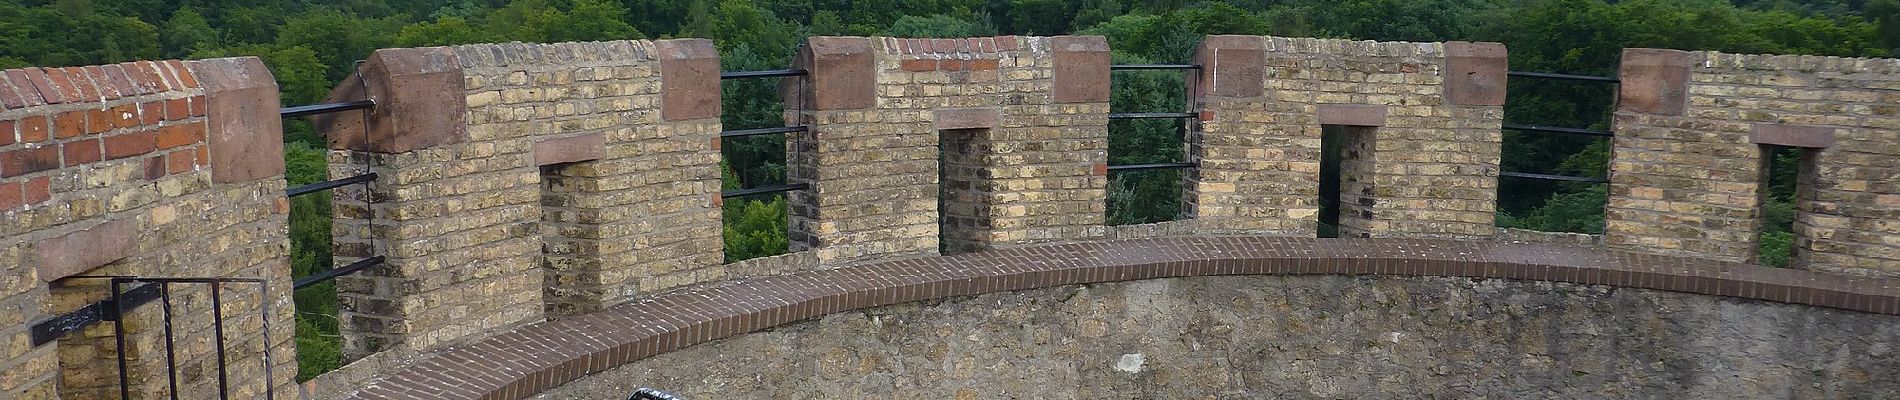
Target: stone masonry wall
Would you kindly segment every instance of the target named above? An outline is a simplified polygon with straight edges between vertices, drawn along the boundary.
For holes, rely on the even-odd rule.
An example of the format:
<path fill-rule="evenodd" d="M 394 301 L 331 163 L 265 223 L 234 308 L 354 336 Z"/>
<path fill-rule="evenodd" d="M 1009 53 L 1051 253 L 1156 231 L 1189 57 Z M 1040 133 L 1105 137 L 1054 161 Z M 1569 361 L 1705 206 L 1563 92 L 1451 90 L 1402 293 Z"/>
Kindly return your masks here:
<path fill-rule="evenodd" d="M 1198 57 L 1203 68 L 1194 88 L 1203 111 L 1199 128 L 1190 142 L 1190 159 L 1200 167 L 1190 177 L 1187 203 L 1194 218 L 1210 220 L 1202 225 L 1225 231 L 1275 233 L 1309 237 L 1316 232 L 1321 125 L 1358 126 L 1374 148 L 1358 160 L 1375 160 L 1357 180 L 1366 185 L 1353 194 L 1355 205 L 1370 209 L 1370 213 L 1341 214 L 1343 226 L 1360 227 L 1341 234 L 1362 237 L 1421 237 L 1484 238 L 1492 236 L 1505 73 L 1503 46 L 1495 43 L 1408 43 L 1242 36 L 1210 36 L 1202 42 Z"/>
<path fill-rule="evenodd" d="M 120 399 L 113 322 L 101 322 L 38 346 L 29 340 L 29 327 L 111 296 L 105 281 L 78 276 L 209 277 L 263 278 L 271 296 L 261 298 L 258 284 L 228 284 L 220 291 L 231 394 L 240 398 L 261 397 L 268 386 L 287 394 L 296 371 L 292 332 L 285 191 L 277 87 L 270 73 L 258 59 L 246 57 L 195 61 L 142 61 L 102 66 L 8 69 L 0 79 L 0 221 L 0 311 L 0 334 L 0 399 Z M 169 289 L 180 397 L 214 398 L 218 390 L 210 287 L 203 284 L 173 284 Z M 123 321 L 132 398 L 162 398 L 167 391 L 161 304 L 154 302 L 129 309 Z M 259 306 L 270 308 L 269 344 Z M 274 358 L 261 357 L 267 347 Z"/>
<path fill-rule="evenodd" d="M 812 72 L 807 92 L 789 92 L 793 104 L 803 104 L 792 122 L 811 125 L 811 131 L 792 140 L 791 179 L 813 185 L 809 193 L 792 195 L 794 250 L 816 249 L 821 265 L 835 265 L 879 257 L 936 254 L 941 233 L 945 248 L 954 252 L 1104 236 L 1108 47 L 1100 37 L 1002 37 L 970 39 L 813 38 L 799 62 Z"/>
<path fill-rule="evenodd" d="M 1761 221 L 1761 187 L 1764 180 L 1763 145 L 1791 146 L 1803 150 L 1801 193 L 1797 201 L 1795 267 L 1835 272 L 1891 275 L 1900 274 L 1900 188 L 1900 92 L 1900 60 L 1796 56 L 1741 55 L 1650 49 L 1627 49 L 1623 55 L 1622 82 L 1611 167 L 1611 191 L 1605 239 L 1608 246 L 1753 263 Z"/>
<path fill-rule="evenodd" d="M 717 198 L 718 66 L 709 40 L 684 40 L 546 44 L 492 44 L 434 48 L 378 50 L 358 77 L 345 82 L 332 94 L 333 100 L 376 99 L 379 107 L 368 123 L 344 113 L 324 123 L 337 152 L 332 161 L 334 175 L 346 175 L 365 160 L 382 177 L 365 192 L 340 201 L 338 229 L 339 248 L 356 249 L 356 257 L 386 255 L 389 265 L 340 279 L 347 353 L 352 359 L 393 347 L 407 354 L 482 336 L 485 332 L 551 317 L 597 310 L 647 292 L 723 278 Z M 374 241 L 377 246 L 347 246 L 343 243 Z"/>
<path fill-rule="evenodd" d="M 1710 296 L 1577 284 L 1466 278 L 1309 276 L 1238 277 L 1220 276 L 1066 286 L 927 301 L 845 312 L 665 353 L 590 376 L 532 397 L 538 399 L 619 399 L 639 387 L 657 388 L 687 398 L 997 398 L 1094 399 L 1117 398 L 1737 398 L 1879 398 L 1900 391 L 1900 360 L 1892 344 L 1900 338 L 1900 317 Z"/>

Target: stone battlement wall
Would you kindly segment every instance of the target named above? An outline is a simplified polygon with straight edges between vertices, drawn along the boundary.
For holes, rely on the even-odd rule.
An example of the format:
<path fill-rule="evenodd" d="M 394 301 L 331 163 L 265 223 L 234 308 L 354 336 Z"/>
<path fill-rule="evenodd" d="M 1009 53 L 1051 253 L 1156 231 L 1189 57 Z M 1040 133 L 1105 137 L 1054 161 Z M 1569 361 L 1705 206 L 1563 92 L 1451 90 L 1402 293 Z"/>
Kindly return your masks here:
<path fill-rule="evenodd" d="M 809 129 L 787 135 L 788 180 L 808 188 L 789 192 L 791 254 L 725 264 L 721 241 L 719 59 L 710 41 L 698 39 L 549 44 L 494 44 L 379 50 L 330 94 L 331 101 L 374 100 L 374 109 L 316 118 L 329 143 L 332 178 L 377 173 L 375 182 L 336 189 L 334 234 L 338 265 L 380 255 L 386 263 L 337 280 L 347 365 L 306 385 L 307 396 L 348 396 L 395 371 L 446 360 L 433 355 L 534 332 L 530 327 L 582 323 L 627 305 L 704 288 L 750 284 L 823 285 L 797 277 L 848 276 L 868 264 L 914 267 L 943 254 L 1009 255 L 1107 239 L 1226 235 L 1309 239 L 1316 234 L 1322 126 L 1344 128 L 1341 233 L 1356 238 L 1564 243 L 1510 248 L 1555 255 L 1574 247 L 1614 248 L 1591 260 L 1622 263 L 1652 254 L 1715 262 L 1714 273 L 1744 266 L 1758 233 L 1762 143 L 1807 148 L 1797 221 L 1799 271 L 1753 273 L 1739 285 L 1788 278 L 1812 294 L 1723 292 L 1687 268 L 1642 287 L 1883 312 L 1891 277 L 1900 275 L 1900 110 L 1900 68 L 1893 60 L 1731 55 L 1631 48 L 1623 63 L 1607 233 L 1601 237 L 1517 232 L 1493 227 L 1507 51 L 1496 43 L 1406 43 L 1216 35 L 1199 44 L 1199 71 L 1188 84 L 1196 117 L 1187 139 L 1186 221 L 1105 227 L 1109 46 L 1102 37 L 999 37 L 964 39 L 812 37 L 791 66 L 807 75 L 780 79 L 788 123 Z M 8 278 L 5 304 L 22 311 L 6 332 L 22 338 L 29 323 L 77 309 L 104 292 L 58 276 L 101 275 L 262 277 L 288 289 L 279 107 L 270 75 L 255 58 L 7 71 L 0 102 L 0 212 L 7 217 L 0 254 Z M 0 392 L 112 397 L 108 324 L 50 345 L 8 347 L 0 365 L 21 373 L 0 379 Z M 1619 285 L 1598 277 L 1550 278 L 1541 255 L 1512 255 L 1536 262 L 1496 264 L 1476 276 Z M 269 300 L 279 385 L 289 382 L 289 289 Z M 157 344 L 150 308 L 126 321 L 141 353 Z M 690 310 L 732 322 L 735 304 L 693 303 Z M 232 316 L 238 339 L 263 330 L 255 317 Z M 552 383 L 499 377 L 507 395 Z M 596 371 L 631 360 L 623 353 L 562 374 Z M 186 351 L 202 391 L 205 346 Z M 151 383 L 159 359 L 144 356 L 134 367 Z M 673 335 L 695 319 L 679 319 L 645 334 Z M 180 288 L 188 306 L 204 309 L 203 292 Z M 260 304 L 230 288 L 231 309 Z M 181 321 L 186 332 L 201 333 L 207 318 Z M 906 300 L 942 296 L 906 292 Z"/>
<path fill-rule="evenodd" d="M 1608 246 L 1727 260 L 1753 260 L 1761 224 L 1766 144 L 1802 149 L 1796 219 L 1795 267 L 1844 273 L 1900 275 L 1900 60 L 1801 56 L 1741 55 L 1649 49 L 1625 50 L 1611 166 L 1611 190 L 1605 238 Z"/>
<path fill-rule="evenodd" d="M 277 87 L 270 72 L 256 57 L 192 61 L 135 62 L 103 66 L 9 69 L 0 80 L 0 221 L 0 304 L 4 304 L 0 344 L 0 398 L 118 398 L 119 390 L 113 324 L 97 324 L 43 344 L 31 341 L 31 326 L 109 297 L 107 281 L 84 276 L 233 277 L 263 278 L 276 290 L 261 298 L 256 284 L 228 284 L 220 292 L 234 397 L 261 397 L 268 384 L 287 394 L 296 369 L 292 337 L 285 188 Z M 163 317 L 174 334 L 185 339 L 175 350 L 181 397 L 215 398 L 217 388 L 211 291 L 206 284 L 169 285 L 171 315 L 163 315 L 157 302 L 129 311 L 123 319 L 133 396 L 156 399 L 166 393 Z M 270 333 L 265 336 L 259 305 L 270 308 Z"/>

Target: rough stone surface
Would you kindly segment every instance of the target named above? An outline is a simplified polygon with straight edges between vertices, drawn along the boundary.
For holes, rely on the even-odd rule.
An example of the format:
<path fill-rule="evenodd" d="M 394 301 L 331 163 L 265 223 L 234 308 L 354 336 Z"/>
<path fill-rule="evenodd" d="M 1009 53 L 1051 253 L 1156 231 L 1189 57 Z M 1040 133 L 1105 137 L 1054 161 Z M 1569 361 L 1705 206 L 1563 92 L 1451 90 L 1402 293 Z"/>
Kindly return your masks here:
<path fill-rule="evenodd" d="M 1202 277 L 1049 288 L 859 310 L 679 350 L 585 378 L 535 397 L 546 399 L 618 399 L 638 387 L 655 387 L 688 398 L 1316 398 L 1878 398 L 1900 391 L 1900 383 L 1888 378 L 1900 372 L 1900 317 L 1635 289 L 1500 280 L 1322 277 Z"/>

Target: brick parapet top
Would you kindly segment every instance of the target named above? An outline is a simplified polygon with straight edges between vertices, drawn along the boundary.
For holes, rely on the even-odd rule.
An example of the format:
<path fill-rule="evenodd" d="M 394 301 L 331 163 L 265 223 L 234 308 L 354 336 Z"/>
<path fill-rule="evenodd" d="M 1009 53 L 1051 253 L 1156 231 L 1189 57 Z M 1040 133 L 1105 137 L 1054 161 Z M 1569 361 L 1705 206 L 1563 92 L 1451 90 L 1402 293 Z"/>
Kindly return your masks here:
<path fill-rule="evenodd" d="M 672 350 L 833 313 L 915 301 L 1077 284 L 1194 276 L 1328 274 L 1466 277 L 1616 286 L 1743 298 L 1900 316 L 1900 279 L 1835 275 L 1721 262 L 1574 247 L 1415 239 L 1354 240 L 1270 237 L 1162 237 L 1157 238 L 1043 245 L 951 256 L 867 263 L 849 267 L 766 277 L 707 288 L 660 293 L 602 311 L 532 325 L 420 359 L 353 394 L 349 398 L 521 399 L 581 377 Z"/>
<path fill-rule="evenodd" d="M 507 43 L 473 44 L 450 46 L 463 68 L 472 68 L 543 66 L 558 66 L 564 68 L 597 65 L 624 65 L 659 60 L 657 46 L 653 40 L 615 40 L 617 41 L 556 43 L 550 44 L 513 42 Z"/>
<path fill-rule="evenodd" d="M 1435 42 L 1409 42 L 1308 38 L 1295 38 L 1267 36 L 1266 50 L 1269 55 L 1278 54 L 1332 54 L 1379 57 L 1442 57 L 1446 55 L 1444 44 Z"/>
<path fill-rule="evenodd" d="M 1869 77 L 1884 80 L 1900 80 L 1900 75 L 1891 75 L 1884 77 L 1876 77 L 1871 75 L 1886 74 L 1900 74 L 1900 58 L 1862 58 L 1808 55 L 1740 54 L 1709 51 L 1692 51 L 1690 55 L 1692 70 L 1717 68 L 1722 69 L 1761 70 L 1792 70 L 1800 72 L 1826 72 L 1848 74 L 1865 74 Z"/>
<path fill-rule="evenodd" d="M 62 170 L 92 164 L 136 163 L 137 178 L 149 181 L 170 175 L 197 171 L 209 165 L 205 142 L 206 89 L 185 61 L 167 60 L 130 62 L 110 65 L 55 68 L 21 68 L 0 72 L 0 212 L 10 212 L 57 199 L 57 194 L 75 190 L 69 182 L 57 182 Z"/>
<path fill-rule="evenodd" d="M 17 110 L 46 105 L 105 102 L 130 97 L 201 89 L 195 76 L 178 60 L 140 61 L 106 65 L 52 68 L 31 67 L 0 71 L 0 110 Z"/>
<path fill-rule="evenodd" d="M 903 59 L 993 59 L 1000 58 L 1002 54 L 1019 50 L 1024 37 L 1013 36 L 946 39 L 878 37 L 883 46 L 885 55 L 896 55 Z"/>

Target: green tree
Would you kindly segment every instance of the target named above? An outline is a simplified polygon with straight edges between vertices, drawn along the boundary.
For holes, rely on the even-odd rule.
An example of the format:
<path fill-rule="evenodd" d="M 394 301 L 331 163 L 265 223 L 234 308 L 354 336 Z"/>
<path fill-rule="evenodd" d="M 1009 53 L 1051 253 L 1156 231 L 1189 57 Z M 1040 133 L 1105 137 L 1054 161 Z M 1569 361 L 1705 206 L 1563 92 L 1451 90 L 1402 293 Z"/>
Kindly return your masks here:
<path fill-rule="evenodd" d="M 912 38 L 957 38 L 991 36 L 996 35 L 996 29 L 979 21 L 973 21 L 961 19 L 942 14 L 933 14 L 928 16 L 905 16 L 894 22 L 889 30 L 884 33 L 889 36 Z"/>

